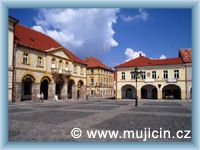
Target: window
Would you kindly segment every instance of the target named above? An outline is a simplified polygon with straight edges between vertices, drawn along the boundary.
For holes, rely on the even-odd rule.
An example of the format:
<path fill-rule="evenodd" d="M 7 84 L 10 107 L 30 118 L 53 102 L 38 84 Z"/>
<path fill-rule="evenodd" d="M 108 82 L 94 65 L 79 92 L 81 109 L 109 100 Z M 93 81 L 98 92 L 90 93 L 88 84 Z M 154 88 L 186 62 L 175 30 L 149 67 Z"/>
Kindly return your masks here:
<path fill-rule="evenodd" d="M 143 71 L 141 73 L 141 79 L 146 79 L 146 73 L 147 72 Z"/>
<path fill-rule="evenodd" d="M 165 70 L 163 72 L 163 77 L 164 79 L 168 79 L 168 72 L 169 71 Z"/>
<path fill-rule="evenodd" d="M 177 78 L 175 79 L 179 78 L 179 70 L 174 70 L 174 78 Z"/>
<path fill-rule="evenodd" d="M 43 61 L 41 56 L 38 56 L 37 65 L 38 66 L 43 66 Z"/>
<path fill-rule="evenodd" d="M 94 74 L 94 70 L 92 68 L 91 70 L 91 74 Z"/>
<path fill-rule="evenodd" d="M 91 94 L 92 97 L 94 95 L 94 91 L 92 89 L 90 94 Z"/>
<path fill-rule="evenodd" d="M 94 85 L 94 79 L 91 79 L 91 85 Z"/>
<path fill-rule="evenodd" d="M 56 61 L 54 57 L 51 61 L 51 68 L 54 69 L 56 68 Z"/>
<path fill-rule="evenodd" d="M 122 80 L 125 80 L 125 72 L 122 72 L 122 77 L 121 75 Z"/>
<path fill-rule="evenodd" d="M 69 65 L 67 61 L 65 64 L 65 71 L 68 71 L 69 70 L 69 66 L 67 65 Z"/>
<path fill-rule="evenodd" d="M 156 71 L 152 71 L 152 79 L 156 79 Z"/>
<path fill-rule="evenodd" d="M 29 58 L 28 60 L 29 54 L 26 52 L 24 52 L 23 57 L 23 64 L 29 64 Z"/>
<path fill-rule="evenodd" d="M 136 76 L 134 72 L 131 72 L 131 79 L 136 79 Z"/>
<path fill-rule="evenodd" d="M 59 73 L 62 73 L 62 60 L 60 60 L 59 63 L 58 70 L 59 68 Z"/>
<path fill-rule="evenodd" d="M 74 64 L 73 72 L 76 74 L 77 72 L 77 65 Z"/>
<path fill-rule="evenodd" d="M 81 73 L 83 76 L 84 72 L 84 68 L 83 67 L 79 68 L 81 69 Z"/>

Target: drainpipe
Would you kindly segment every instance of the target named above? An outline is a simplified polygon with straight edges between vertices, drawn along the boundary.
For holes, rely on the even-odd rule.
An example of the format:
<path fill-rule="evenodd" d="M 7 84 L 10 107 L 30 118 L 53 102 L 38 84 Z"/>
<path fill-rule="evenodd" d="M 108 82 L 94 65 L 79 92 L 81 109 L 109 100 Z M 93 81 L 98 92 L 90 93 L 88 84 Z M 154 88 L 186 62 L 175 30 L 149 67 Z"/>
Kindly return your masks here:
<path fill-rule="evenodd" d="M 17 44 L 15 44 L 15 37 L 16 39 L 15 34 L 15 25 L 17 24 L 14 24 L 13 33 L 14 34 L 13 37 L 14 35 L 13 42 L 13 55 L 12 60 L 13 58 L 12 63 L 13 67 L 13 71 L 12 86 L 12 102 L 16 102 L 15 98 L 16 98 L 15 84 L 16 82 L 16 54 Z"/>

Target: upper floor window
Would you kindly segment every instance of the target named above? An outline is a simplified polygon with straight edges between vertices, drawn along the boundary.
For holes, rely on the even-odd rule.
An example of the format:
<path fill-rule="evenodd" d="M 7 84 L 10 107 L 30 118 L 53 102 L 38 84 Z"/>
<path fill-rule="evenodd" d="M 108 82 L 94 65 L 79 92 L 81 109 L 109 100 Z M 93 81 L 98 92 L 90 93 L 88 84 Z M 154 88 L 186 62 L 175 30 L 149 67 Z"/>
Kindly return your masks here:
<path fill-rule="evenodd" d="M 69 70 L 69 66 L 67 65 L 69 65 L 67 61 L 65 64 L 65 71 L 68 71 Z"/>
<path fill-rule="evenodd" d="M 136 76 L 134 72 L 131 72 L 131 79 L 136 79 Z"/>
<path fill-rule="evenodd" d="M 143 71 L 141 73 L 141 79 L 146 79 L 146 73 L 147 72 Z"/>
<path fill-rule="evenodd" d="M 51 61 L 51 68 L 56 68 L 56 61 L 54 57 Z"/>
<path fill-rule="evenodd" d="M 80 69 L 80 72 L 83 76 L 84 72 L 84 68 L 82 66 Z"/>
<path fill-rule="evenodd" d="M 156 71 L 152 71 L 152 79 L 156 79 Z"/>
<path fill-rule="evenodd" d="M 125 80 L 125 72 L 122 72 L 122 74 L 121 79 L 124 80 Z"/>
<path fill-rule="evenodd" d="M 94 85 L 94 79 L 92 77 L 91 81 L 91 85 Z"/>
<path fill-rule="evenodd" d="M 43 66 L 43 60 L 41 56 L 38 56 L 37 62 L 37 66 Z"/>
<path fill-rule="evenodd" d="M 174 70 L 174 78 L 179 78 L 179 70 Z"/>
<path fill-rule="evenodd" d="M 163 73 L 163 77 L 164 79 L 168 79 L 168 70 L 164 70 Z"/>
<path fill-rule="evenodd" d="M 76 74 L 77 72 L 77 65 L 74 64 L 73 72 Z"/>
<path fill-rule="evenodd" d="M 23 57 L 23 64 L 29 64 L 29 54 L 26 52 L 24 52 Z"/>
<path fill-rule="evenodd" d="M 92 68 L 91 70 L 91 74 L 94 74 L 94 70 Z"/>

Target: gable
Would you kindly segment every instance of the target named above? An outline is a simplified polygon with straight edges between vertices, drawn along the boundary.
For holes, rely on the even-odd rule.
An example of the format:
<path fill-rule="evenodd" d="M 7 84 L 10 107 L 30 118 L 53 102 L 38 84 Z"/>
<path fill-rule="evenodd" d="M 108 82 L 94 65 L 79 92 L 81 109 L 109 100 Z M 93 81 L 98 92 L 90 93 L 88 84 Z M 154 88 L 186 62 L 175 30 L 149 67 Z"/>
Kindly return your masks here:
<path fill-rule="evenodd" d="M 68 59 L 70 59 L 68 55 L 66 55 L 68 54 L 63 51 L 65 50 L 59 49 L 61 50 L 56 50 L 51 52 L 52 55 L 66 59 L 70 60 Z"/>

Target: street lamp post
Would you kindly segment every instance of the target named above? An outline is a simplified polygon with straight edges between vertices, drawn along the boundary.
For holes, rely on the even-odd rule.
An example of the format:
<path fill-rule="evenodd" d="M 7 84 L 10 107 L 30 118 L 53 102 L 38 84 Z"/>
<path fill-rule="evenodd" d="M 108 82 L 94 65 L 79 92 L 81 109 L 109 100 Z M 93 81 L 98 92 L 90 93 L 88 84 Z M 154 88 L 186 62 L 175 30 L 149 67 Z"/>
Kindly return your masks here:
<path fill-rule="evenodd" d="M 141 76 L 142 71 L 138 71 L 138 68 L 137 67 L 134 69 L 135 70 L 130 73 L 135 76 L 136 86 L 136 93 L 135 104 L 136 108 L 138 106 L 138 102 L 137 89 L 137 80 L 139 77 L 140 74 Z"/>

